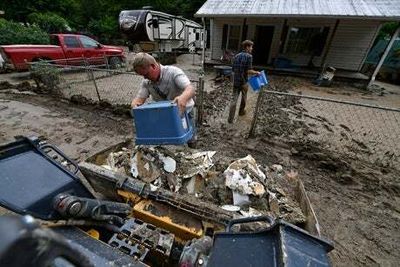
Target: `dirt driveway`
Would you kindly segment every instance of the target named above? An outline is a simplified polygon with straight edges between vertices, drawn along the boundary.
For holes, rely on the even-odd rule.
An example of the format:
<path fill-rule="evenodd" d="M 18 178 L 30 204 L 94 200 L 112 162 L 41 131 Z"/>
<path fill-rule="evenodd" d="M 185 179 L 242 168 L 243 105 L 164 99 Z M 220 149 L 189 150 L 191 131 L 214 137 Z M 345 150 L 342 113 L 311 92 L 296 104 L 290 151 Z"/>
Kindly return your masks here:
<path fill-rule="evenodd" d="M 226 86 L 215 86 L 210 76 L 205 82 L 209 92 L 206 97 L 208 101 L 205 110 L 205 125 L 199 129 L 199 145 L 202 150 L 217 150 L 221 155 L 233 159 L 251 154 L 259 163 L 264 165 L 281 164 L 285 171 L 297 171 L 305 186 L 320 222 L 323 235 L 335 242 L 335 250 L 330 254 L 334 266 L 396 266 L 400 260 L 400 255 L 397 242 L 400 238 L 400 198 L 399 171 L 380 168 L 360 162 L 350 162 L 310 147 L 306 144 L 278 142 L 273 139 L 260 136 L 250 139 L 245 138 L 251 119 L 251 114 L 241 117 L 232 125 L 226 123 L 230 89 Z M 133 136 L 132 120 L 127 117 L 118 117 L 107 111 L 88 107 L 82 107 L 46 96 L 4 93 L 0 92 L 0 143 L 10 141 L 14 135 L 35 135 L 44 136 L 75 160 L 83 160 L 88 155 Z M 249 94 L 249 110 L 254 106 L 256 94 Z M 302 84 L 297 90 L 307 90 L 316 93 L 320 92 Z M 349 95 L 343 88 L 344 95 Z M 330 92 L 322 91 L 320 93 L 325 94 Z"/>

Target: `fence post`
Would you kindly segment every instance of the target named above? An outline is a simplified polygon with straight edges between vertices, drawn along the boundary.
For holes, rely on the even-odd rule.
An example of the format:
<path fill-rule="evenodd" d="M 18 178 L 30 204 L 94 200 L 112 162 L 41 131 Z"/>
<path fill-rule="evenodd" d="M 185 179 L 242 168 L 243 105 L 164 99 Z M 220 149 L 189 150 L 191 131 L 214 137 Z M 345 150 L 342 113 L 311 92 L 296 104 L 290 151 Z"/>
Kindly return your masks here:
<path fill-rule="evenodd" d="M 202 125 L 203 117 L 203 111 L 204 93 L 204 75 L 200 75 L 199 78 L 199 83 L 198 85 L 200 90 L 199 91 L 199 99 L 198 103 L 199 103 L 198 107 L 198 111 L 196 123 L 197 125 L 195 126 L 199 127 L 199 125 Z"/>
<path fill-rule="evenodd" d="M 90 67 L 86 59 L 84 60 L 86 68 L 87 69 L 90 76 L 93 81 L 97 95 L 99 101 L 100 103 L 101 99 L 98 89 L 97 85 L 93 72 L 92 68 Z"/>
<path fill-rule="evenodd" d="M 104 53 L 104 61 L 106 65 L 107 73 L 108 76 L 110 76 L 113 74 L 110 72 L 110 68 L 107 57 Z"/>
<path fill-rule="evenodd" d="M 90 80 L 91 78 L 90 72 L 89 69 L 89 65 L 86 58 L 82 57 L 81 58 L 81 59 L 83 63 L 83 64 L 85 67 L 85 71 L 87 75 L 87 79 Z M 79 61 L 79 65 L 81 64 Z"/>
<path fill-rule="evenodd" d="M 263 95 L 264 93 L 264 87 L 266 87 L 267 86 L 262 86 L 259 91 L 257 100 L 255 110 L 253 115 L 253 119 L 251 125 L 248 137 L 254 137 L 255 126 L 256 126 L 258 115 L 259 108 L 261 104 Z"/>

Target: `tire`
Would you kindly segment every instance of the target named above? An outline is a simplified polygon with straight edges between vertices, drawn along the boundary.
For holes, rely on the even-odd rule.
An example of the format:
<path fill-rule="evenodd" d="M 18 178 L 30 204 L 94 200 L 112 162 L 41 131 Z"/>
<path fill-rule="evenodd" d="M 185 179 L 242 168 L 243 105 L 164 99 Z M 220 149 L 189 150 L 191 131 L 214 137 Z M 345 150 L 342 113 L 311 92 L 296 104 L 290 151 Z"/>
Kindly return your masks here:
<path fill-rule="evenodd" d="M 117 69 L 122 67 L 122 61 L 120 57 L 119 57 L 114 56 L 109 58 L 108 63 L 111 69 Z"/>

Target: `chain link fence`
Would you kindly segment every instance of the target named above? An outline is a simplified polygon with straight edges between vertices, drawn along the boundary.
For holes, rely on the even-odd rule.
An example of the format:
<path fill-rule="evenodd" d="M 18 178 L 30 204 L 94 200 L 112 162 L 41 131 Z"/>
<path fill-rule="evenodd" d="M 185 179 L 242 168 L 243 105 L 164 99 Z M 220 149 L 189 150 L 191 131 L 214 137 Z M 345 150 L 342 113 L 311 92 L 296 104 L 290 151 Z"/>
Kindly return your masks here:
<path fill-rule="evenodd" d="M 104 67 L 86 65 L 72 65 L 56 64 L 53 62 L 36 62 L 31 64 L 31 72 L 37 72 L 39 76 L 57 76 L 58 81 L 56 86 L 58 93 L 65 99 L 78 98 L 89 101 L 93 103 L 106 101 L 112 105 L 129 105 L 139 90 L 143 77 L 128 70 L 124 67 L 117 69 L 112 69 L 104 63 Z M 197 88 L 199 83 L 198 80 L 191 79 L 192 84 Z M 53 71 L 56 75 L 50 75 Z"/>
<path fill-rule="evenodd" d="M 383 167 L 393 167 L 400 170 L 400 145 L 399 141 L 400 131 L 400 110 L 332 99 L 295 94 L 270 90 L 274 87 L 266 87 L 261 90 L 256 110 L 258 109 L 250 131 L 250 135 L 279 138 L 286 142 L 312 143 L 319 148 L 351 158 L 371 162 Z M 100 68 L 96 66 L 68 66 L 45 62 L 37 62 L 31 67 L 47 68 L 57 72 L 59 79 L 57 86 L 62 97 L 69 99 L 76 97 L 81 97 L 95 103 L 105 101 L 113 105 L 129 105 L 139 90 L 142 77 L 124 68 L 116 69 L 111 69 L 107 66 Z M 214 105 L 202 101 L 204 90 L 204 80 L 190 77 L 198 93 L 197 100 L 200 121 L 201 121 L 203 105 Z"/>
<path fill-rule="evenodd" d="M 265 90 L 261 93 L 255 126 L 252 130 L 254 135 L 280 138 L 286 141 L 307 144 L 312 144 L 319 149 L 329 151 L 347 158 L 370 162 L 378 166 L 395 168 L 400 170 L 400 145 L 399 141 L 400 131 L 400 110 L 398 109 L 374 106 L 366 104 L 290 93 L 269 90 Z"/>

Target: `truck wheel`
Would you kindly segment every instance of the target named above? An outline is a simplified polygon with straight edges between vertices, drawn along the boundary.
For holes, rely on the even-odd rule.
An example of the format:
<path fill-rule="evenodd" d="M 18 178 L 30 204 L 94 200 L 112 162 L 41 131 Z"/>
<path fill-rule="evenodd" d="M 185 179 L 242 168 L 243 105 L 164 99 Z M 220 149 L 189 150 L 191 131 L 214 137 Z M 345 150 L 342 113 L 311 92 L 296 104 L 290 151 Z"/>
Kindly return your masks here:
<path fill-rule="evenodd" d="M 109 58 L 109 61 L 108 61 L 110 68 L 114 69 L 121 68 L 122 61 L 121 60 L 119 57 L 113 57 Z"/>

